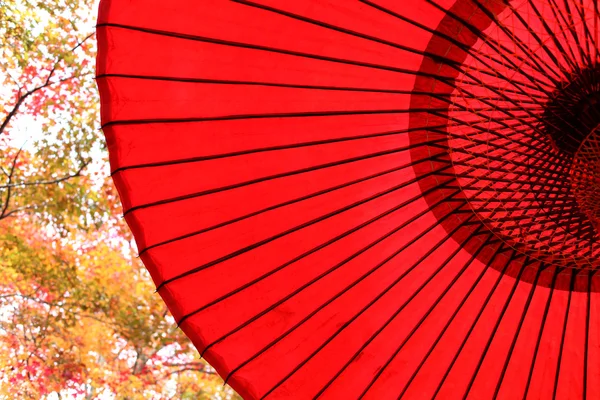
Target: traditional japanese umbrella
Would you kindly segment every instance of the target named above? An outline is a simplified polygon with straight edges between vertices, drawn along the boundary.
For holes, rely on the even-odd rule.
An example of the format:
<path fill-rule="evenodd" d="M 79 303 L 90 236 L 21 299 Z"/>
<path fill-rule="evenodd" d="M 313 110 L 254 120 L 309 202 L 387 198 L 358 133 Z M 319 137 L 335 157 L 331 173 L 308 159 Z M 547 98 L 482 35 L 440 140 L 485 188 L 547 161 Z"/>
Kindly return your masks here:
<path fill-rule="evenodd" d="M 583 398 L 600 399 L 600 294 L 598 229 L 600 218 L 600 86 L 598 4 L 593 0 L 169 0 L 103 0 L 98 23 L 98 81 L 102 102 L 102 122 L 110 153 L 112 173 L 143 260 L 174 317 L 205 359 L 245 398 L 440 398 Z"/>

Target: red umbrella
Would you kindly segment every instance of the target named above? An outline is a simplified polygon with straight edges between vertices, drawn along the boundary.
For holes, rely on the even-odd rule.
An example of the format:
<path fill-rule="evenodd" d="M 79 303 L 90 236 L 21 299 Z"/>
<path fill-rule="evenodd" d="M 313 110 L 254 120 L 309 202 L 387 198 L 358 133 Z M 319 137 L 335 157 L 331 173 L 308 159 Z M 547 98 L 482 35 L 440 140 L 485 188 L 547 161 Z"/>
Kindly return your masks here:
<path fill-rule="evenodd" d="M 600 216 L 600 75 L 597 1 L 589 0 L 236 0 L 102 0 L 98 24 L 98 81 L 102 102 L 102 122 L 109 149 L 113 176 L 142 258 L 171 312 L 205 359 L 245 398 L 426 399 L 600 398 L 600 280 L 595 273 L 600 265 L 598 235 Z"/>

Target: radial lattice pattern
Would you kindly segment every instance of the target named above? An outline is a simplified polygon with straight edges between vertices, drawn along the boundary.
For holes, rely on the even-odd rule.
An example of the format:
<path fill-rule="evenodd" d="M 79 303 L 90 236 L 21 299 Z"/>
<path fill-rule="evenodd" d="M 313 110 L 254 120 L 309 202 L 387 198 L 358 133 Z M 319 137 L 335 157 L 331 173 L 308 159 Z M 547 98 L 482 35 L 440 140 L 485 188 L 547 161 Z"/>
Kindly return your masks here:
<path fill-rule="evenodd" d="M 584 139 L 574 158 L 571 170 L 571 177 L 572 191 L 578 203 L 579 208 L 589 219 L 595 226 L 596 232 L 600 232 L 600 131 L 597 127 L 593 132 Z"/>
<path fill-rule="evenodd" d="M 448 143 L 432 145 L 448 148 L 457 182 L 474 212 L 487 227 L 510 246 L 538 260 L 565 267 L 594 269 L 600 266 L 600 245 L 596 229 L 589 216 L 580 206 L 572 189 L 571 168 L 574 154 L 588 135 L 600 122 L 600 69 L 596 63 L 595 43 L 587 25 L 595 21 L 594 9 L 567 3 L 563 10 L 554 2 L 521 1 L 508 4 L 501 2 L 489 2 L 484 13 L 493 22 L 478 39 L 460 66 L 449 71 L 452 77 L 456 76 L 449 99 L 448 118 L 451 123 L 445 133 L 436 127 L 433 131 L 448 135 Z M 453 30 L 467 30 L 476 35 L 480 29 L 468 22 L 468 14 L 462 17 L 450 11 L 453 22 L 437 33 L 450 35 Z M 440 57 L 464 53 L 455 43 L 437 44 Z M 438 77 L 430 79 L 434 93 L 437 86 L 447 84 Z M 439 112 L 440 102 L 431 94 L 430 107 Z M 587 200 L 600 206 L 600 200 L 589 190 Z M 463 9 L 458 2 L 454 8 L 460 13 Z M 574 19 L 571 13 L 576 11 L 580 18 Z M 471 8 L 474 13 L 483 8 Z"/>
<path fill-rule="evenodd" d="M 173 316 L 201 353 L 245 399 L 342 399 L 600 399 L 600 121 L 600 14 L 596 0 L 102 0 L 99 11 L 97 77 L 102 103 L 102 118 L 114 179 L 143 260 Z"/>

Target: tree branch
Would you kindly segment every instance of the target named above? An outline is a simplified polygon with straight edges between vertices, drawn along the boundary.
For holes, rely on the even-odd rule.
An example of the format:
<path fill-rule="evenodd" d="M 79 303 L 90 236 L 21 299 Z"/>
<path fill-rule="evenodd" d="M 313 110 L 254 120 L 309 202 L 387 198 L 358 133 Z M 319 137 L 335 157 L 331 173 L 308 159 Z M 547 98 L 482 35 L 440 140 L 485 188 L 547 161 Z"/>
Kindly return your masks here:
<path fill-rule="evenodd" d="M 12 183 L 4 185 L 0 185 L 0 189 L 6 189 L 18 187 L 34 186 L 43 185 L 47 185 L 56 184 L 76 177 L 80 177 L 84 169 L 89 165 L 90 161 L 86 161 L 88 162 L 83 162 L 79 169 L 75 173 L 71 174 L 52 180 L 45 180 L 30 182 Z"/>
<path fill-rule="evenodd" d="M 0 215 L 0 220 L 11 217 L 11 216 L 15 215 L 20 212 L 28 210 L 33 210 L 44 206 L 50 204 L 49 202 L 45 202 L 40 204 L 35 205 L 31 205 L 17 208 L 10 211 L 2 215 Z"/>
<path fill-rule="evenodd" d="M 166 374 L 169 375 L 180 374 L 187 371 L 199 372 L 208 375 L 217 375 L 217 373 L 212 371 L 197 368 L 193 367 L 185 367 L 174 371 L 170 371 Z"/>
<path fill-rule="evenodd" d="M 11 185 L 18 159 L 23 149 L 24 144 L 18 151 L 13 160 L 11 168 L 8 174 L 8 185 Z M 11 187 L 8 187 L 6 198 L 4 204 L 0 213 L 0 220 L 6 217 L 7 212 L 10 202 L 12 194 Z"/>
<path fill-rule="evenodd" d="M 17 113 L 27 98 L 39 91 L 47 87 L 58 83 L 62 83 L 71 79 L 82 76 L 88 75 L 90 74 L 75 75 L 53 81 L 51 80 L 62 58 L 58 56 L 55 60 L 45 81 L 42 85 L 33 88 L 29 90 L 22 95 L 20 95 L 12 109 L 7 115 L 0 126 L 0 134 L 4 133 L 5 130 L 12 119 Z M 77 43 L 75 47 L 72 48 L 68 51 L 72 52 L 83 45 L 83 44 L 95 34 L 95 32 L 88 35 Z M 19 93 L 21 93 L 21 86 L 17 84 L 19 88 Z"/>

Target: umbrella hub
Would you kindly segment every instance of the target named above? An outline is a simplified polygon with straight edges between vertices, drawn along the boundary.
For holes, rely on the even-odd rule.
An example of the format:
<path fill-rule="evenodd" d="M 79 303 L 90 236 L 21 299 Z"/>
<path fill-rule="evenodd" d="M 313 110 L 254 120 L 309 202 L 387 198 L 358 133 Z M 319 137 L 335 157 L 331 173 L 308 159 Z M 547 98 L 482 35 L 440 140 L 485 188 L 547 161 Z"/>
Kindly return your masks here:
<path fill-rule="evenodd" d="M 411 143 L 416 145 L 432 139 L 441 140 L 431 145 L 422 145 L 411 151 L 416 175 L 425 178 L 433 175 L 437 184 L 449 178 L 448 187 L 457 189 L 456 193 L 441 190 L 424 196 L 448 233 L 454 232 L 471 215 L 478 220 L 465 222 L 475 229 L 488 230 L 507 246 L 541 266 L 595 270 L 600 270 L 600 161 L 600 65 L 600 61 L 590 62 L 585 66 L 563 54 L 568 63 L 561 63 L 552 51 L 559 41 L 538 38 L 553 32 L 551 27 L 543 26 L 532 43 L 533 47 L 525 52 L 525 42 L 515 42 L 514 55 L 502 41 L 513 35 L 507 25 L 521 20 L 522 14 L 513 14 L 518 7 L 507 2 L 489 2 L 487 12 L 477 18 L 471 18 L 469 10 L 482 8 L 478 1 L 475 8 L 465 7 L 464 13 L 450 18 L 438 27 L 442 33 L 462 42 L 465 48 L 476 50 L 461 53 L 464 49 L 449 44 L 439 37 L 433 37 L 427 50 L 444 57 L 452 55 L 462 62 L 460 71 L 433 61 L 423 63 L 421 71 L 427 74 L 417 78 L 411 106 L 419 110 L 425 105 L 433 111 L 425 117 L 419 112 L 411 113 Z M 461 210 L 461 217 L 446 219 L 445 209 L 436 208 L 440 196 L 447 196 L 446 210 L 463 201 L 468 210 Z M 477 32 L 485 32 L 485 40 L 478 40 L 476 33 L 463 35 L 459 16 L 477 26 Z M 429 193 L 431 184 L 422 182 L 423 193 Z M 432 78 L 433 73 L 443 77 L 444 85 Z M 421 130 L 425 120 L 428 130 L 425 135 Z M 434 158 L 429 164 L 422 163 L 423 158 Z M 526 9 L 533 3 L 525 2 L 522 6 Z M 481 56 L 490 51 L 490 59 Z"/>
<path fill-rule="evenodd" d="M 510 246 L 527 255 L 548 264 L 580 269 L 600 269 L 600 137 L 600 83 L 600 68 L 591 68 L 571 74 L 542 103 L 533 97 L 528 103 L 515 98 L 497 98 L 496 104 L 485 101 L 477 103 L 463 91 L 457 89 L 453 94 L 453 103 L 449 110 L 448 139 L 448 156 L 463 196 L 474 213 L 485 226 Z M 457 78 L 457 87 L 469 88 L 471 77 L 466 74 Z M 493 98 L 496 92 L 484 86 L 481 90 Z"/>
<path fill-rule="evenodd" d="M 600 66 L 596 66 L 572 73 L 566 81 L 558 87 L 546 104 L 543 118 L 545 123 L 544 130 L 550 138 L 555 149 L 563 156 L 573 160 L 570 172 L 571 189 L 576 199 L 581 212 L 588 217 L 598 233 L 600 229 Z"/>
<path fill-rule="evenodd" d="M 543 129 L 551 139 L 555 148 L 569 157 L 574 156 L 587 136 L 600 124 L 600 65 L 569 74 L 568 78 L 558 86 L 545 105 L 542 119 L 544 123 Z"/>
<path fill-rule="evenodd" d="M 584 139 L 574 157 L 571 172 L 571 178 L 572 190 L 582 212 L 586 214 L 595 227 L 596 231 L 600 231 L 600 125 Z"/>

